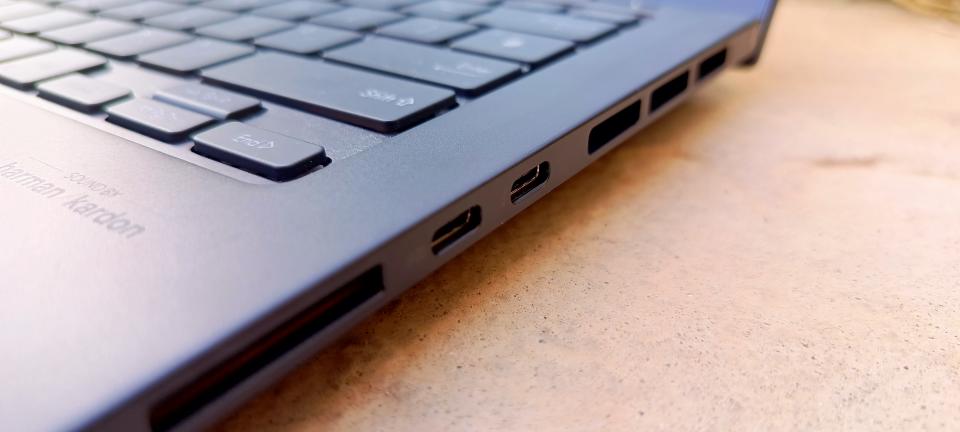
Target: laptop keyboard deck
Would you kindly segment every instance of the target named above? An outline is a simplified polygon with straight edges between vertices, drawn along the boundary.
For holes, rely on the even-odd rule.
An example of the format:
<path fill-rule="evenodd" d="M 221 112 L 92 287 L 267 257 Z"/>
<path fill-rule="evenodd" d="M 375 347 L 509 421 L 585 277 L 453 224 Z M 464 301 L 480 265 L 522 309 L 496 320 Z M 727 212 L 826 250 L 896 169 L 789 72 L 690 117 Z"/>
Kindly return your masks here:
<path fill-rule="evenodd" d="M 398 134 L 549 64 L 640 22 L 644 14 L 617 4 L 596 1 L 474 0 L 163 0 L 134 1 L 128 0 L 0 1 L 0 82 L 78 111 L 101 116 L 107 121 L 170 144 L 188 146 L 192 152 L 275 181 L 288 181 L 336 160 L 321 145 L 249 124 L 275 105 L 383 134 Z M 183 82 L 144 93 L 98 77 L 98 71 L 118 67 L 150 68 Z"/>

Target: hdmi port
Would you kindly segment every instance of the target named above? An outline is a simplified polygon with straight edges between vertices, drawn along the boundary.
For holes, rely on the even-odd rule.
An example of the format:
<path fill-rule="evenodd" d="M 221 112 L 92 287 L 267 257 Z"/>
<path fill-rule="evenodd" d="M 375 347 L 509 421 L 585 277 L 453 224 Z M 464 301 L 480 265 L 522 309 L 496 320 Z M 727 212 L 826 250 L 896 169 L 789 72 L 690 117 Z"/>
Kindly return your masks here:
<path fill-rule="evenodd" d="M 512 185 L 510 197 L 511 202 L 515 203 L 519 200 L 545 183 L 548 179 L 550 175 L 550 167 L 549 162 L 542 162 L 518 178 Z"/>
<path fill-rule="evenodd" d="M 479 206 L 473 206 L 439 228 L 434 234 L 432 240 L 432 250 L 434 254 L 438 254 L 472 231 L 480 225 L 481 219 L 481 210 Z"/>

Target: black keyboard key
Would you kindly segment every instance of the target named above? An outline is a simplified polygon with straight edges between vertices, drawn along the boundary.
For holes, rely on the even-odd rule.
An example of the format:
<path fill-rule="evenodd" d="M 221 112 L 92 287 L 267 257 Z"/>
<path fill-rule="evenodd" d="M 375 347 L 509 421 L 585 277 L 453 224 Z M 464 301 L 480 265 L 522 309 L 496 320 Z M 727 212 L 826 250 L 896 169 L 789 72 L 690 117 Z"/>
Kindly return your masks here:
<path fill-rule="evenodd" d="M 44 80 L 76 72 L 86 71 L 100 67 L 106 64 L 106 59 L 98 55 L 83 51 L 72 49 L 61 49 L 0 64 L 0 81 L 22 89 L 28 89 L 38 82 Z"/>
<path fill-rule="evenodd" d="M 539 64 L 573 49 L 574 44 L 568 41 L 494 29 L 489 29 L 456 41 L 451 46 L 456 49 L 520 62 L 535 65 Z"/>
<path fill-rule="evenodd" d="M 179 141 L 187 137 L 191 132 L 204 126 L 214 121 L 212 117 L 148 99 L 137 98 L 107 107 L 108 121 L 162 141 L 171 142 Z"/>
<path fill-rule="evenodd" d="M 540 1 L 524 0 L 510 0 L 502 4 L 504 7 L 535 12 L 550 13 L 560 13 L 564 11 L 565 7 L 564 5 L 557 3 Z"/>
<path fill-rule="evenodd" d="M 283 0 L 212 0 L 204 3 L 204 6 L 212 8 L 236 12 L 241 12 L 259 8 L 278 3 Z"/>
<path fill-rule="evenodd" d="M 607 22 L 620 25 L 625 25 L 634 23 L 638 21 L 638 17 L 627 13 L 622 13 L 596 9 L 590 8 L 580 8 L 570 10 L 568 14 L 576 17 L 601 21 Z"/>
<path fill-rule="evenodd" d="M 501 2 L 501 0 L 452 0 L 459 2 L 472 4 L 486 6 L 491 7 Z"/>
<path fill-rule="evenodd" d="M 616 25 L 597 21 L 575 18 L 567 16 L 538 13 L 505 8 L 501 8 L 473 18 L 469 21 L 474 24 L 562 39 L 578 42 L 589 42 L 616 30 Z"/>
<path fill-rule="evenodd" d="M 61 4 L 60 7 L 67 9 L 76 10 L 92 13 L 135 3 L 140 0 L 73 0 Z"/>
<path fill-rule="evenodd" d="M 423 0 L 344 0 L 344 2 L 350 5 L 364 8 L 386 10 L 392 10 L 402 8 L 419 2 Z"/>
<path fill-rule="evenodd" d="M 238 58 L 254 52 L 254 48 L 247 45 L 209 39 L 198 39 L 187 43 L 139 56 L 138 61 L 145 65 L 178 74 L 188 74 L 203 68 Z"/>
<path fill-rule="evenodd" d="M 393 12 L 369 9 L 357 8 L 349 8 L 316 17 L 309 21 L 312 23 L 355 31 L 364 31 L 393 22 L 401 20 L 405 16 Z"/>
<path fill-rule="evenodd" d="M 323 27 L 307 24 L 302 24 L 292 29 L 255 39 L 255 45 L 298 54 L 313 54 L 337 46 L 361 39 L 361 34 L 349 31 Z"/>
<path fill-rule="evenodd" d="M 436 0 L 423 3 L 416 4 L 403 10 L 407 13 L 420 16 L 445 20 L 460 20 L 489 10 L 490 9 L 482 5 L 448 0 Z"/>
<path fill-rule="evenodd" d="M 619 14 L 631 15 L 640 18 L 649 16 L 652 10 L 651 8 L 643 6 L 642 2 L 624 2 L 621 0 L 574 0 L 570 2 L 571 8 L 583 8 L 592 10 L 603 11 Z"/>
<path fill-rule="evenodd" d="M 47 42 L 25 37 L 17 36 L 0 41 L 0 62 L 5 62 L 54 50 L 56 46 Z"/>
<path fill-rule="evenodd" d="M 328 52 L 325 57 L 338 61 L 446 86 L 468 94 L 474 95 L 485 91 L 519 74 L 521 70 L 517 64 L 410 43 L 378 38 L 368 40 Z"/>
<path fill-rule="evenodd" d="M 5 29 L 25 34 L 32 34 L 52 30 L 77 24 L 91 20 L 93 17 L 87 14 L 68 10 L 55 10 L 48 13 L 21 18 L 15 20 L 5 21 L 2 25 Z"/>
<path fill-rule="evenodd" d="M 417 42 L 435 44 L 445 42 L 468 33 L 475 31 L 477 27 L 464 23 L 438 20 L 429 18 L 412 18 L 382 27 L 376 31 L 379 34 L 412 41 Z"/>
<path fill-rule="evenodd" d="M 402 130 L 436 114 L 440 110 L 452 107 L 456 104 L 453 92 L 403 80 L 310 59 L 273 53 L 261 53 L 226 65 L 202 71 L 202 75 L 205 80 L 229 86 L 306 111 L 382 132 L 394 132 Z"/>
<path fill-rule="evenodd" d="M 50 7 L 33 3 L 22 2 L 4 6 L 0 6 L 0 22 L 4 22 L 25 17 L 46 13 L 52 10 Z"/>
<path fill-rule="evenodd" d="M 342 6 L 335 4 L 322 2 L 314 0 L 294 0 L 276 4 L 253 10 L 251 13 L 260 16 L 293 21 L 303 20 L 342 9 Z"/>
<path fill-rule="evenodd" d="M 133 32 L 141 28 L 134 24 L 126 22 L 107 19 L 97 19 L 95 20 L 76 25 L 45 32 L 38 35 L 42 38 L 66 45 L 80 45 Z"/>
<path fill-rule="evenodd" d="M 194 38 L 183 33 L 160 29 L 147 28 L 131 33 L 86 44 L 86 48 L 100 53 L 119 58 L 131 58 L 138 55 L 188 42 Z"/>
<path fill-rule="evenodd" d="M 131 95 L 130 89 L 78 74 L 73 74 L 64 77 L 44 82 L 37 86 L 40 97 L 83 112 L 96 112 L 106 104 Z"/>
<path fill-rule="evenodd" d="M 229 122 L 200 133 L 193 137 L 195 144 L 192 149 L 196 153 L 237 167 L 276 181 L 285 181 L 298 177 L 327 160 L 324 148 L 310 143 L 238 122 Z"/>
<path fill-rule="evenodd" d="M 198 34 L 215 38 L 239 42 L 251 39 L 290 28 L 295 25 L 287 21 L 270 18 L 251 15 L 246 15 L 235 19 L 199 28 L 196 31 Z"/>
<path fill-rule="evenodd" d="M 182 10 L 186 7 L 182 5 L 154 0 L 146 0 L 148 1 L 139 2 L 102 11 L 100 15 L 106 17 L 129 21 L 137 21 Z"/>
<path fill-rule="evenodd" d="M 260 100 L 221 89 L 199 84 L 190 83 L 158 91 L 153 98 L 222 120 L 230 118 L 235 118 L 260 109 Z"/>
<path fill-rule="evenodd" d="M 172 30 L 189 31 L 201 27 L 229 20 L 238 17 L 236 13 L 214 9 L 199 7 L 192 7 L 187 9 L 163 15 L 157 16 L 144 20 L 145 24 Z"/>

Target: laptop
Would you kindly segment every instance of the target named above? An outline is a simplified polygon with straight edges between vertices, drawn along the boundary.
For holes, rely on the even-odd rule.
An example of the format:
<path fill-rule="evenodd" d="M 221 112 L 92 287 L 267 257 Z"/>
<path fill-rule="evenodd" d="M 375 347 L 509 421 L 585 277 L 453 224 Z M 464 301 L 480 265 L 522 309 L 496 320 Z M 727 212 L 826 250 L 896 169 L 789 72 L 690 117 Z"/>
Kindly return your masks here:
<path fill-rule="evenodd" d="M 14 431 L 87 430 L 147 431 L 194 430 L 209 426 L 392 299 L 674 107 L 729 68 L 757 62 L 775 2 L 747 0 L 361 0 L 0 0 L 0 336 L 0 429 Z"/>

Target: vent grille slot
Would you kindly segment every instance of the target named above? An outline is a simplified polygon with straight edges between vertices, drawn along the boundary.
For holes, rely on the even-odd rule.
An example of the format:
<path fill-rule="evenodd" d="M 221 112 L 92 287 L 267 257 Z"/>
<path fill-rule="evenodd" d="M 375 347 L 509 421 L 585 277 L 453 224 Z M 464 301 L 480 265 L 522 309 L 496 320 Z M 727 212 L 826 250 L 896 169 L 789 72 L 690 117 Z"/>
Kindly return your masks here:
<path fill-rule="evenodd" d="M 254 374 L 349 312 L 384 290 L 382 268 L 376 266 L 343 285 L 258 340 L 242 351 L 204 373 L 198 378 L 156 405 L 150 415 L 150 424 L 153 431 L 158 432 L 168 431 Z"/>
<path fill-rule="evenodd" d="M 701 62 L 698 68 L 697 80 L 702 80 L 710 76 L 724 66 L 727 58 L 727 49 L 724 48 Z"/>
<path fill-rule="evenodd" d="M 652 113 L 665 105 L 684 92 L 688 86 L 690 73 L 687 71 L 665 83 L 652 92 L 650 111 Z"/>
<path fill-rule="evenodd" d="M 633 126 L 640 121 L 642 101 L 638 100 L 602 122 L 598 124 L 591 130 L 588 141 L 588 153 L 592 154 Z"/>

